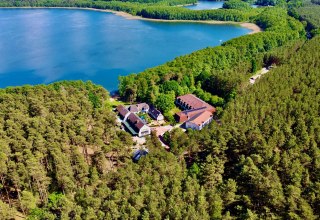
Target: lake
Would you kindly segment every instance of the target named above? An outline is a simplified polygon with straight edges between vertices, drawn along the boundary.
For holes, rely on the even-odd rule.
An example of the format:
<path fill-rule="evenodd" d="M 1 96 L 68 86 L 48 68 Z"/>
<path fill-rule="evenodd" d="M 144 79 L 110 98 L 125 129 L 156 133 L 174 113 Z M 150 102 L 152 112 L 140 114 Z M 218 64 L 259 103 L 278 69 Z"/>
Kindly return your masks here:
<path fill-rule="evenodd" d="M 184 7 L 189 9 L 192 10 L 199 10 L 214 9 L 218 9 L 223 7 L 224 1 L 208 1 L 202 0 L 204 1 L 198 1 L 197 4 L 185 6 Z M 260 6 L 252 4 L 251 6 L 252 8 L 256 8 Z"/>
<path fill-rule="evenodd" d="M 159 65 L 175 58 L 209 46 L 216 46 L 227 40 L 247 34 L 251 31 L 240 26 L 224 25 L 213 25 L 201 23 L 155 22 L 143 20 L 132 20 L 109 13 L 86 10 L 48 9 L 0 9 L 0 87 L 14 86 L 28 84 L 45 84 L 61 80 L 90 80 L 103 86 L 110 91 L 116 90 L 118 85 L 118 76 L 133 73 L 137 73 L 145 69 Z"/>
<path fill-rule="evenodd" d="M 222 8 L 222 7 L 224 3 L 224 1 L 198 1 L 197 4 L 193 5 L 189 5 L 184 7 L 192 10 L 198 10 L 213 9 L 217 9 Z"/>

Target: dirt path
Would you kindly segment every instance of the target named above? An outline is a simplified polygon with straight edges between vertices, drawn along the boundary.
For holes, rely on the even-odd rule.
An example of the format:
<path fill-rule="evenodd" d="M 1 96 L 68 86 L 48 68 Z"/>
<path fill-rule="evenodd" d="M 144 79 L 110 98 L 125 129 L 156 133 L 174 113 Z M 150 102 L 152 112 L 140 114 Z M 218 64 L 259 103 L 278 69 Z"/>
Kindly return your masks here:
<path fill-rule="evenodd" d="M 258 73 L 251 77 L 249 81 L 251 83 L 249 84 L 254 84 L 259 77 L 260 79 L 260 77 L 270 71 L 268 70 L 270 69 L 264 68 L 262 68 Z"/>

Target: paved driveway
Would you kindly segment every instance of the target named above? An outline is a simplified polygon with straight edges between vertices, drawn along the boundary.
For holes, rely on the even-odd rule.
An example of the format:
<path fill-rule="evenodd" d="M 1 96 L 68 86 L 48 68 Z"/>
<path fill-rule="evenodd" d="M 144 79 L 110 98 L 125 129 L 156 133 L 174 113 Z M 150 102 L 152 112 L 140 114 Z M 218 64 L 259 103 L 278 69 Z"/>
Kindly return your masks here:
<path fill-rule="evenodd" d="M 165 125 L 167 126 L 162 126 L 151 128 L 152 131 L 155 131 L 158 137 L 163 135 L 165 132 L 171 130 L 173 127 L 170 125 Z"/>

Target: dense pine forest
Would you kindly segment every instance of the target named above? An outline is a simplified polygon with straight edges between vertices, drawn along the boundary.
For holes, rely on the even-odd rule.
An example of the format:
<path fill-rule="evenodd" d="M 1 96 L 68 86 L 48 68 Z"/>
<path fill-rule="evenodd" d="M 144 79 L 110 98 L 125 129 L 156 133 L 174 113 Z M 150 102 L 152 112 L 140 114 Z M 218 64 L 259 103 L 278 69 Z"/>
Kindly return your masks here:
<path fill-rule="evenodd" d="M 209 19 L 253 22 L 262 28 L 263 32 L 230 40 L 217 47 L 200 50 L 144 72 L 120 78 L 119 93 L 127 102 L 148 101 L 165 111 L 165 116 L 171 121 L 169 112 L 176 96 L 191 92 L 217 107 L 218 123 L 214 122 L 201 131 L 174 129 L 163 137 L 170 147 L 169 152 L 163 148 L 154 133 L 147 139 L 146 146 L 150 153 L 135 163 L 131 158 L 131 148 L 134 144 L 130 135 L 122 130 L 116 122 L 116 115 L 111 109 L 110 97 L 105 89 L 90 82 L 71 81 L 59 82 L 47 85 L 11 87 L 0 90 L 0 219 L 26 218 L 31 219 L 233 219 L 320 219 L 320 47 L 318 2 L 282 1 L 261 0 L 255 3 L 276 6 L 254 9 L 248 7 L 249 3 L 232 0 L 224 4 L 224 9 L 196 12 L 173 5 L 195 3 L 191 0 L 157 1 L 50 1 L 0 1 L 0 6 L 68 6 L 106 8 L 152 18 L 205 20 Z M 263 67 L 273 67 L 253 85 L 248 84 L 249 78 Z"/>
<path fill-rule="evenodd" d="M 306 22 L 306 29 L 311 32 L 310 33 L 312 36 L 320 34 L 320 5 L 310 4 L 306 4 L 305 6 L 297 8 L 292 10 L 293 12 L 292 14 L 299 19 L 305 22 Z"/>
<path fill-rule="evenodd" d="M 63 217 L 66 213 L 56 213 L 53 209 L 59 210 L 61 205 L 66 206 L 70 211 L 76 208 L 68 197 L 74 197 L 78 189 L 84 189 L 90 184 L 97 184 L 99 180 L 99 175 L 113 170 L 115 162 L 119 167 L 125 160 L 122 156 L 127 155 L 132 145 L 131 137 L 125 132 L 116 126 L 115 115 L 111 110 L 108 102 L 109 96 L 106 90 L 89 82 L 61 82 L 47 86 L 41 85 L 33 87 L 27 86 L 3 89 L 0 92 L 1 119 L 0 138 L 1 142 L 0 153 L 0 176 L 1 184 L 0 219 L 7 219 L 13 216 L 12 207 L 18 207 L 22 213 L 34 215 L 41 219 L 51 219 Z M 108 163 L 107 156 L 108 152 L 111 159 Z M 116 155 L 116 161 L 111 158 Z M 50 205 L 57 206 L 49 209 Z M 44 207 L 38 210 L 37 206 Z"/>
<path fill-rule="evenodd" d="M 277 65 L 279 60 L 271 54 L 280 47 L 285 47 L 298 41 L 305 39 L 305 30 L 303 25 L 299 21 L 288 15 L 285 9 L 277 7 L 263 9 L 258 15 L 251 18 L 254 22 L 264 29 L 264 31 L 256 34 L 243 36 L 224 43 L 220 46 L 201 50 L 185 56 L 179 57 L 170 62 L 154 68 L 149 69 L 141 73 L 123 77 L 120 78 L 119 92 L 124 99 L 132 102 L 136 100 L 145 101 L 153 103 L 163 111 L 170 111 L 170 109 L 164 109 L 157 99 L 163 99 L 165 97 L 173 102 L 175 96 L 181 95 L 189 93 L 194 93 L 204 100 L 215 106 L 223 107 L 229 100 L 235 97 L 238 89 L 244 87 L 248 84 L 248 79 L 259 69 L 264 66 Z M 175 95 L 170 96 L 171 92 Z"/>
<path fill-rule="evenodd" d="M 319 215 L 320 197 L 320 122 L 319 118 L 320 86 L 319 76 L 320 62 L 320 38 L 316 37 L 303 45 L 291 47 L 291 53 L 277 54 L 286 58 L 283 64 L 274 69 L 256 84 L 245 89 L 238 95 L 237 99 L 230 101 L 223 114 L 220 127 L 216 122 L 202 131 L 184 133 L 176 129 L 167 137 L 172 151 L 168 152 L 163 149 L 154 135 L 148 139 L 147 146 L 151 153 L 136 163 L 132 162 L 128 156 L 128 148 L 132 143 L 131 138 L 115 126 L 115 116 L 108 108 L 108 95 L 105 90 L 90 83 L 72 82 L 65 82 L 44 86 L 10 88 L 1 90 L 1 177 L 1 219 L 9 219 L 15 215 L 16 210 L 28 215 L 30 219 L 232 219 L 317 219 Z M 189 159 L 183 160 L 185 150 Z M 107 165 L 116 161 L 116 165 Z"/>

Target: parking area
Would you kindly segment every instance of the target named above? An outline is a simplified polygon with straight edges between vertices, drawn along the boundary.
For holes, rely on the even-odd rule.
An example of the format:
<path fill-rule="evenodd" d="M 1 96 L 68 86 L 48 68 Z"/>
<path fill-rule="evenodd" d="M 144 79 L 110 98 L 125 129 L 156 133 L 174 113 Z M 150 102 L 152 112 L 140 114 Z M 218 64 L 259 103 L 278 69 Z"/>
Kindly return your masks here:
<path fill-rule="evenodd" d="M 132 149 L 138 149 L 142 148 L 146 141 L 146 138 L 144 137 L 133 136 L 132 138 L 135 144 Z"/>
<path fill-rule="evenodd" d="M 151 128 L 151 130 L 156 132 L 157 136 L 157 137 L 162 136 L 165 132 L 169 131 L 174 127 L 170 125 L 165 125 L 167 126 L 163 126 L 155 127 Z"/>
<path fill-rule="evenodd" d="M 162 126 L 151 128 L 151 130 L 156 132 L 157 138 L 158 136 L 160 143 L 161 141 L 161 145 L 167 149 L 169 149 L 169 146 L 167 145 L 163 142 L 163 138 L 162 137 L 164 133 L 173 129 L 173 126 L 169 125 L 165 125 L 167 126 Z"/>

